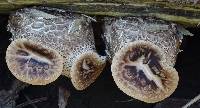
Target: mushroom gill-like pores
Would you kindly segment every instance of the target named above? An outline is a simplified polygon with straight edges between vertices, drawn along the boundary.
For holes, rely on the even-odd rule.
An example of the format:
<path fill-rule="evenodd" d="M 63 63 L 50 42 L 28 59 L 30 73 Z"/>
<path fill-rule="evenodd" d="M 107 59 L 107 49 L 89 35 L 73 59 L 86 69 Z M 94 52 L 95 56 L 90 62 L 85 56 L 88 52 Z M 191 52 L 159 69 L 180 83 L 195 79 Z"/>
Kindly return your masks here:
<path fill-rule="evenodd" d="M 45 45 L 39 44 L 30 40 L 25 39 L 21 38 L 23 39 L 17 39 L 12 42 L 8 47 L 6 53 L 6 59 L 7 65 L 12 74 L 18 79 L 24 82 L 34 85 L 45 85 L 50 83 L 54 81 L 61 75 L 63 67 L 63 58 L 56 50 L 43 46 Z"/>
<path fill-rule="evenodd" d="M 110 57 L 110 61 L 112 61 L 111 69 L 113 78 L 118 87 L 125 93 L 130 96 L 137 99 L 148 103 L 152 103 L 160 101 L 170 96 L 175 90 L 178 84 L 179 79 L 177 71 L 173 67 L 175 63 L 177 55 L 179 51 L 179 47 L 181 43 L 182 36 L 178 32 L 176 24 L 166 22 L 166 21 L 148 17 L 143 18 L 139 17 L 128 17 L 126 18 L 106 18 L 104 26 L 104 38 L 107 46 L 108 54 Z"/>
<path fill-rule="evenodd" d="M 33 8 L 27 8 L 19 10 L 10 16 L 8 27 L 9 31 L 13 34 L 12 39 L 13 40 L 20 38 L 24 38 L 32 40 L 36 42 L 42 43 L 47 46 L 56 50 L 61 55 L 64 57 L 63 72 L 62 74 L 70 78 L 71 78 L 73 84 L 76 89 L 82 90 L 89 86 L 99 75 L 102 71 L 104 67 L 106 62 L 105 57 L 98 55 L 95 49 L 94 39 L 93 35 L 93 31 L 91 25 L 91 19 L 83 15 L 67 12 L 63 10 L 54 8 L 42 7 L 35 7 Z M 88 71 L 82 71 L 81 66 L 89 66 L 88 74 L 82 74 Z M 85 62 L 84 58 L 85 56 L 87 59 L 86 65 Z M 82 77 L 81 75 L 84 75 L 84 77 L 87 77 L 87 80 Z M 79 65 L 79 63 L 84 63 L 85 65 Z M 88 62 L 93 65 L 87 65 Z"/>
<path fill-rule="evenodd" d="M 165 61 L 164 54 L 163 56 L 162 50 L 153 44 L 146 41 L 135 41 L 137 42 L 130 43 L 125 47 L 124 47 L 116 53 L 113 59 L 111 69 L 113 78 L 119 88 L 128 95 L 132 97 L 143 101 L 148 103 L 152 103 L 157 102 L 164 99 L 172 94 L 175 90 L 178 84 L 178 80 L 179 80 L 178 74 L 174 68 L 166 64 Z"/>
<path fill-rule="evenodd" d="M 76 89 L 81 90 L 85 89 L 87 87 L 92 83 L 93 83 L 103 70 L 105 63 L 105 57 L 100 57 L 100 56 L 93 52 L 86 52 L 88 53 L 84 53 L 80 55 L 76 61 L 75 61 L 73 66 L 72 67 L 72 72 L 70 74 L 72 78 L 72 80 L 71 78 L 73 84 Z"/>

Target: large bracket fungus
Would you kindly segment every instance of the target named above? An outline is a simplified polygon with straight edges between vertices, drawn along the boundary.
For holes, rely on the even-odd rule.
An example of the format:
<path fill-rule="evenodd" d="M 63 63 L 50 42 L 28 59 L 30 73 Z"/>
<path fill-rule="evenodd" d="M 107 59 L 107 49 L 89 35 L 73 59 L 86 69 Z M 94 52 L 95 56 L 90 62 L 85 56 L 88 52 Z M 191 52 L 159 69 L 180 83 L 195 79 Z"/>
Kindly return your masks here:
<path fill-rule="evenodd" d="M 178 84 L 179 79 L 177 71 L 173 67 L 175 63 L 182 37 L 177 30 L 177 25 L 163 21 L 158 19 L 150 18 L 149 17 L 145 18 L 128 17 L 126 18 L 119 18 L 117 19 L 113 18 L 109 19 L 105 19 L 104 30 L 105 34 L 103 35 L 107 45 L 108 54 L 110 57 L 110 61 L 112 61 L 111 69 L 113 78 L 119 89 L 128 95 L 139 100 L 149 103 L 152 103 L 160 101 L 171 95 L 175 90 Z"/>
<path fill-rule="evenodd" d="M 14 41 L 17 39 L 26 38 L 24 39 L 35 41 L 33 42 L 41 43 L 49 48 L 56 50 L 64 59 L 63 73 L 62 74 L 70 78 L 71 78 L 73 84 L 76 89 L 80 90 L 84 89 L 94 82 L 96 78 L 100 75 L 104 67 L 106 62 L 105 57 L 98 55 L 95 49 L 94 39 L 91 24 L 91 19 L 83 15 L 67 12 L 63 10 L 59 9 L 43 7 L 37 7 L 33 8 L 27 8 L 19 10 L 10 16 L 8 27 L 9 30 L 12 34 L 12 40 Z"/>

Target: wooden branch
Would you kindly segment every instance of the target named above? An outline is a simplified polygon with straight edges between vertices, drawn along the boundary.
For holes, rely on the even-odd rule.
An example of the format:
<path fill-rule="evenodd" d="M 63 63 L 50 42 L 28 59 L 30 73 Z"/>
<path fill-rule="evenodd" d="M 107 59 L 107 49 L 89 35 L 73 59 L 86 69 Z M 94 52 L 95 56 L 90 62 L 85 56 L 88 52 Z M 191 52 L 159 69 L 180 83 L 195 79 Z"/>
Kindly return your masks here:
<path fill-rule="evenodd" d="M 166 20 L 175 22 L 181 24 L 185 26 L 196 26 L 200 24 L 200 0 L 6 0 L 2 1 L 0 1 L 0 13 L 5 14 L 7 14 L 17 9 L 29 6 L 41 5 L 55 7 L 66 9 L 70 11 L 82 13 L 90 15 L 97 15 L 118 16 L 151 16 L 160 18 Z"/>

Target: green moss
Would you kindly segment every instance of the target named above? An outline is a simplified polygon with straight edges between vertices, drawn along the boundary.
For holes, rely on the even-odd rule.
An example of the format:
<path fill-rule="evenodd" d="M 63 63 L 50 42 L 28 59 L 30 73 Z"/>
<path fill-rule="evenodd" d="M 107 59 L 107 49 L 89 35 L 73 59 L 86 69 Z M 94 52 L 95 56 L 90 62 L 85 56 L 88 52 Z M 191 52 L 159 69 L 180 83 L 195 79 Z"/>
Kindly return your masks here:
<path fill-rule="evenodd" d="M 114 16 L 153 16 L 166 20 L 171 21 L 182 24 L 186 26 L 196 26 L 200 21 L 200 5 L 189 4 L 180 3 L 182 4 L 172 3 L 167 2 L 164 0 L 7 0 L 11 2 L 4 1 L 0 1 L 0 13 L 8 13 L 14 10 L 28 6 L 35 5 L 41 5 L 46 4 L 44 5 L 62 8 L 70 10 L 73 10 L 74 12 L 78 12 L 90 15 L 95 15 Z"/>
<path fill-rule="evenodd" d="M 93 13 L 89 12 L 85 12 L 86 14 L 91 15 L 95 15 L 108 16 L 131 16 L 133 14 L 127 13 L 113 12 L 91 12 Z"/>
<path fill-rule="evenodd" d="M 198 26 L 196 25 L 200 24 L 200 19 L 190 18 L 179 16 L 169 15 L 156 13 L 155 15 L 154 13 L 149 15 L 154 16 L 155 16 L 164 20 L 175 22 L 189 27 L 192 26 Z"/>

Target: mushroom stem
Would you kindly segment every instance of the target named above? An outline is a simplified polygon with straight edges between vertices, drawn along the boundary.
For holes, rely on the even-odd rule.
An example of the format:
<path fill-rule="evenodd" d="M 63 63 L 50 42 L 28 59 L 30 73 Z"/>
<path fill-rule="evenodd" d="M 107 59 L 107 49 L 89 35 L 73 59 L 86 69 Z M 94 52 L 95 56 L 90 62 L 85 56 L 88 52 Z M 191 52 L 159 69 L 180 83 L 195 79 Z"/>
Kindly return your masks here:
<path fill-rule="evenodd" d="M 198 94 L 198 95 L 189 101 L 186 105 L 182 106 L 182 108 L 187 108 L 194 104 L 195 103 L 200 100 L 200 94 Z"/>

